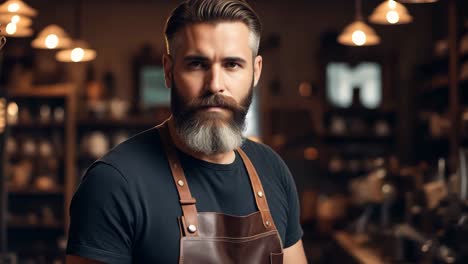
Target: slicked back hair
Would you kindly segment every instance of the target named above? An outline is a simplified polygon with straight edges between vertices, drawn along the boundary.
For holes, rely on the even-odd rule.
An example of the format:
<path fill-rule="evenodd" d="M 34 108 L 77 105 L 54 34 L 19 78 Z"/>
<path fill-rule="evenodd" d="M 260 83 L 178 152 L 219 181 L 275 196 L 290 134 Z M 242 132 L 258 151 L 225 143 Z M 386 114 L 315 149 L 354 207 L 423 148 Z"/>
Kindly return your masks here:
<path fill-rule="evenodd" d="M 166 49 L 168 54 L 173 54 L 175 51 L 174 47 L 175 45 L 174 40 L 176 35 L 181 29 L 190 24 L 203 23 L 232 22 L 243 22 L 249 29 L 251 34 L 250 39 L 250 44 L 254 57 L 258 54 L 262 26 L 259 17 L 246 1 L 242 0 L 185 0 L 173 10 L 166 23 L 165 28 L 165 33 Z"/>

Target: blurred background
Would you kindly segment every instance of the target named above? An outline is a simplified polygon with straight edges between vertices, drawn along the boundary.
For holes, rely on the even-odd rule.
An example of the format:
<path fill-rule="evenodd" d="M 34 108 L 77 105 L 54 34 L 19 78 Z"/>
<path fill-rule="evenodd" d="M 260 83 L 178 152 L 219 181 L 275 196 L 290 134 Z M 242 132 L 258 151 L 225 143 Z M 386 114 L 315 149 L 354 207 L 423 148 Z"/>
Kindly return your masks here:
<path fill-rule="evenodd" d="M 468 263 L 468 174 L 467 170 L 468 98 L 468 1 L 460 0 L 335 0 L 321 1 L 299 0 L 250 0 L 251 4 L 261 17 L 264 28 L 260 53 L 263 57 L 264 69 L 248 116 L 246 136 L 269 145 L 281 155 L 289 167 L 296 182 L 301 205 L 301 222 L 305 233 L 303 239 L 307 257 L 311 263 Z M 0 245 L 1 263 L 64 263 L 70 200 L 86 168 L 113 147 L 134 134 L 154 126 L 169 116 L 169 90 L 165 89 L 161 61 L 164 50 L 163 29 L 166 17 L 179 1 L 49 0 L 7 0 L 0 4 L 0 31 L 8 39 L 0 54 Z"/>

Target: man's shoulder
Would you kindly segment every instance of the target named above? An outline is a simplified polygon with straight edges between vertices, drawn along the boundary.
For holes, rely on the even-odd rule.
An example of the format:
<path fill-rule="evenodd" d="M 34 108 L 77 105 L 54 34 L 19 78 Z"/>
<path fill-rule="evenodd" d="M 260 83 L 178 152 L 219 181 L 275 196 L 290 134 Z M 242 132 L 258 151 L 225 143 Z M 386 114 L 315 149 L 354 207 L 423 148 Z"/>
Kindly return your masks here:
<path fill-rule="evenodd" d="M 241 148 L 251 159 L 259 159 L 276 160 L 280 159 L 279 155 L 269 146 L 263 143 L 254 141 L 247 138 L 246 138 Z"/>
<path fill-rule="evenodd" d="M 161 144 L 157 127 L 154 127 L 139 133 L 129 138 L 123 142 L 111 149 L 109 152 L 99 159 L 101 161 L 114 163 L 115 162 L 143 157 L 147 155 L 151 155 L 152 153 L 161 149 Z"/>
<path fill-rule="evenodd" d="M 165 157 L 157 127 L 155 127 L 139 133 L 131 137 L 113 148 L 106 154 L 94 163 L 105 163 L 115 168 L 127 177 L 135 172 L 145 170 L 145 169 L 165 161 Z"/>
<path fill-rule="evenodd" d="M 289 169 L 284 161 L 279 154 L 275 151 L 269 146 L 265 144 L 246 139 L 243 144 L 242 148 L 254 165 L 259 173 L 260 174 L 267 172 L 269 176 L 270 175 L 275 175 L 272 177 L 268 176 L 269 180 L 276 179 L 278 184 L 286 185 L 284 184 L 288 182 L 289 173 L 290 175 Z"/>

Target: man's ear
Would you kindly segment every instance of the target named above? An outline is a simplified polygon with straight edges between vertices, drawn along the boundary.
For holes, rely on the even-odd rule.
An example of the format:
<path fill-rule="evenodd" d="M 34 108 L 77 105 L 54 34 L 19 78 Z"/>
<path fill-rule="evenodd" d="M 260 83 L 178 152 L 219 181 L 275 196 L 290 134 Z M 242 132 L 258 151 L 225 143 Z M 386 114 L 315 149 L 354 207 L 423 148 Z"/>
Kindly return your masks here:
<path fill-rule="evenodd" d="M 162 58 L 163 64 L 165 81 L 166 87 L 170 89 L 173 82 L 172 67 L 173 69 L 173 60 L 172 56 L 168 54 L 164 54 Z"/>
<path fill-rule="evenodd" d="M 258 83 L 261 75 L 262 69 L 262 56 L 259 55 L 255 57 L 254 62 L 254 87 L 257 86 Z"/>

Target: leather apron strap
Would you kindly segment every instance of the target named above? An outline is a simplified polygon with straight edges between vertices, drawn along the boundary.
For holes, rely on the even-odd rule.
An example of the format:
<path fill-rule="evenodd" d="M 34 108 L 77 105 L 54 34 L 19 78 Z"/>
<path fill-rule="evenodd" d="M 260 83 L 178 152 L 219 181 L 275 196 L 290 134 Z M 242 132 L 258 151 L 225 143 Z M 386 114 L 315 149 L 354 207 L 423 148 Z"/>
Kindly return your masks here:
<path fill-rule="evenodd" d="M 184 172 L 176 153 L 176 150 L 169 133 L 168 120 L 161 124 L 158 128 L 172 174 L 178 192 L 183 215 L 182 220 L 185 236 L 198 236 L 198 227 L 196 203 L 196 199 L 192 197 Z M 246 154 L 242 149 L 238 148 L 236 149 L 239 153 L 247 170 L 256 202 L 257 207 L 260 212 L 264 226 L 267 231 L 276 230 L 276 227 L 272 218 L 261 182 L 257 173 L 252 163 Z"/>
<path fill-rule="evenodd" d="M 267 230 L 276 230 L 276 227 L 272 218 L 267 201 L 267 199 L 260 180 L 255 168 L 250 160 L 246 154 L 241 148 L 236 148 L 239 153 L 247 170 L 250 180 L 251 184 L 258 210 L 259 210 L 262 217 L 263 223 Z"/>
<path fill-rule="evenodd" d="M 169 134 L 167 121 L 159 126 L 158 129 L 161 137 L 172 174 L 179 196 L 181 206 L 183 214 L 183 222 L 184 234 L 187 236 L 198 236 L 198 225 L 196 203 L 196 199 L 192 197 L 183 169 L 177 157 L 176 150 L 172 142 L 171 138 Z"/>

